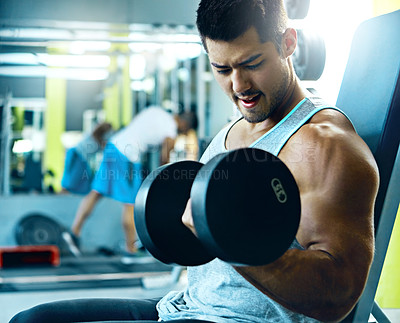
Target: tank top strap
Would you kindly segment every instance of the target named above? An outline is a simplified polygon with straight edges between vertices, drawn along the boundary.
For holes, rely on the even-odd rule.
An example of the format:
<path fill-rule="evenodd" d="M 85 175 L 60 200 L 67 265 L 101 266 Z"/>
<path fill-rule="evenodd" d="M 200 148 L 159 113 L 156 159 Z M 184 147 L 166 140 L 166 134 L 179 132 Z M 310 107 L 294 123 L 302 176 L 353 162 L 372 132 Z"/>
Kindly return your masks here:
<path fill-rule="evenodd" d="M 345 115 L 343 112 L 336 107 L 329 105 L 320 98 L 318 97 L 308 97 L 299 102 L 283 119 L 270 130 L 254 142 L 250 147 L 262 149 L 269 152 L 274 155 L 277 156 L 290 137 L 313 116 L 318 112 L 324 109 L 334 109 Z"/>

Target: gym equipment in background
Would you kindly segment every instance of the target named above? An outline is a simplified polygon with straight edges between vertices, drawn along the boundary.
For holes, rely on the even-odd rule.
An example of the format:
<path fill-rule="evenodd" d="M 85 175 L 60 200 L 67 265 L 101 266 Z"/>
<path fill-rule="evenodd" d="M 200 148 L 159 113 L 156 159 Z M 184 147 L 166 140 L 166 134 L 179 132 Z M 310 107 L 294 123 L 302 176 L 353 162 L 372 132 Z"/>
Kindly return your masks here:
<path fill-rule="evenodd" d="M 54 245 L 42 245 L 38 246 L 28 246 L 6 247 L 0 247 L 0 268 L 20 267 L 33 266 L 42 266 L 46 265 L 57 266 L 60 264 L 60 255 L 58 247 Z"/>
<path fill-rule="evenodd" d="M 304 19 L 308 15 L 310 4 L 310 0 L 285 0 L 284 3 L 287 14 L 290 20 L 291 19 Z"/>
<path fill-rule="evenodd" d="M 297 32 L 297 36 L 298 40 L 296 49 L 292 56 L 293 65 L 297 75 L 300 80 L 310 80 L 314 81 L 319 79 L 324 71 L 326 58 L 326 49 L 324 40 L 317 32 L 308 30 L 298 29 Z"/>
<path fill-rule="evenodd" d="M 43 245 L 56 245 L 60 250 L 61 255 L 69 254 L 74 256 L 78 256 L 81 254 L 77 246 L 77 242 L 73 237 L 69 231 L 55 220 L 45 215 L 37 213 L 29 214 L 22 218 L 17 224 L 15 228 L 15 239 L 20 246 Z"/>

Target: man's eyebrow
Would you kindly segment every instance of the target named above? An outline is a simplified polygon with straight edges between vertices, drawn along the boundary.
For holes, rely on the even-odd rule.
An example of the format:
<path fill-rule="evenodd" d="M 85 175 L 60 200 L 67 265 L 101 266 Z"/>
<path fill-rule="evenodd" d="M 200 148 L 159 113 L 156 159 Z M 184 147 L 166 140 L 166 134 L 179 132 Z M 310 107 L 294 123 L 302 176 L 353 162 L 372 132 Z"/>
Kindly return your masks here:
<path fill-rule="evenodd" d="M 225 65 L 216 64 L 218 63 L 211 62 L 211 65 L 217 68 L 222 68 L 220 69 L 227 68 L 229 67 Z"/>
<path fill-rule="evenodd" d="M 241 66 L 245 65 L 252 62 L 261 56 L 263 55 L 261 54 L 257 54 L 250 57 L 250 58 L 244 61 L 239 63 L 238 65 Z"/>
<path fill-rule="evenodd" d="M 261 54 L 257 54 L 255 55 L 254 55 L 244 61 L 243 61 L 237 64 L 240 66 L 242 66 L 248 64 L 252 62 L 261 56 L 263 55 Z M 225 65 L 221 65 L 217 63 L 212 62 L 211 65 L 217 68 L 223 69 L 225 68 L 229 68 L 229 66 Z"/>

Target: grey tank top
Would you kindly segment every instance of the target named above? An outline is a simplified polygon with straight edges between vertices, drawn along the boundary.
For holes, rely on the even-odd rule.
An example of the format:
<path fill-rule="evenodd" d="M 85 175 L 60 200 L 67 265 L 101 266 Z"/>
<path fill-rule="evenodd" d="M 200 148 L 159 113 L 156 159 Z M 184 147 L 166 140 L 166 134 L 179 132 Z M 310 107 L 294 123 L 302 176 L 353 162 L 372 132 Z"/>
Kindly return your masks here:
<path fill-rule="evenodd" d="M 171 291 L 156 305 L 161 320 L 184 319 L 197 319 L 220 323 L 247 322 L 275 322 L 284 323 L 288 322 L 305 323 L 314 323 L 319 321 L 287 309 L 274 301 L 254 287 L 229 264 L 216 259 L 204 265 L 193 267 L 188 267 L 188 287 L 183 291 Z M 270 130 L 253 143 L 250 147 L 259 148 L 277 155 L 290 137 L 315 114 L 324 109 L 339 109 L 327 105 L 318 98 L 304 98 L 289 114 Z M 201 162 L 205 163 L 217 154 L 226 152 L 225 141 L 229 131 L 238 119 L 220 131 L 209 145 L 201 158 Z M 304 249 L 295 239 L 290 248 Z"/>

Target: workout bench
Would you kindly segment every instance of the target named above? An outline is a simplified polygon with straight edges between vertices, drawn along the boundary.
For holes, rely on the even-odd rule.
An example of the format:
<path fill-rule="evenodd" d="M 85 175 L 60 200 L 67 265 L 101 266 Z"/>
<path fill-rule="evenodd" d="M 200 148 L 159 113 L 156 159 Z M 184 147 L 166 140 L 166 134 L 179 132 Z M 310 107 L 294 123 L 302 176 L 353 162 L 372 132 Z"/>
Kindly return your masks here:
<path fill-rule="evenodd" d="M 367 322 L 371 313 L 379 323 L 390 322 L 374 300 L 384 261 L 400 200 L 400 152 L 399 148 L 400 128 L 400 79 L 399 75 L 400 59 L 400 42 L 397 37 L 400 29 L 400 10 L 394 12 L 367 20 L 361 24 L 354 35 L 349 57 L 336 105 L 344 111 L 353 122 L 358 133 L 368 145 L 374 155 L 378 165 L 380 176 L 380 185 L 375 207 L 375 226 L 376 248 L 374 259 L 364 293 L 353 311 L 343 322 Z"/>

